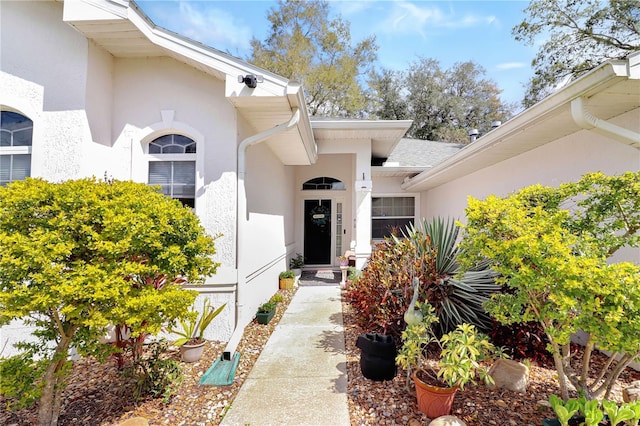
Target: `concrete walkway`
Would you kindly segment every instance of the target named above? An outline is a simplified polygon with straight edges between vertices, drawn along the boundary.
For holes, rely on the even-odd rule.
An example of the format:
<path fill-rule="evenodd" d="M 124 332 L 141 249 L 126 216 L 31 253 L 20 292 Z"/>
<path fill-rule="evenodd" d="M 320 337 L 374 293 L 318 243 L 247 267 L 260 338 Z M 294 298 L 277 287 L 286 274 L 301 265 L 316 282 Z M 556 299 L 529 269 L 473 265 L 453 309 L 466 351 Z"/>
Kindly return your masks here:
<path fill-rule="evenodd" d="M 350 425 L 347 399 L 346 360 L 340 290 L 337 281 L 333 284 L 324 279 L 321 285 L 315 284 L 304 279 L 289 306 L 234 400 L 221 425 L 251 425 L 255 426 L 280 425 L 332 425 Z"/>

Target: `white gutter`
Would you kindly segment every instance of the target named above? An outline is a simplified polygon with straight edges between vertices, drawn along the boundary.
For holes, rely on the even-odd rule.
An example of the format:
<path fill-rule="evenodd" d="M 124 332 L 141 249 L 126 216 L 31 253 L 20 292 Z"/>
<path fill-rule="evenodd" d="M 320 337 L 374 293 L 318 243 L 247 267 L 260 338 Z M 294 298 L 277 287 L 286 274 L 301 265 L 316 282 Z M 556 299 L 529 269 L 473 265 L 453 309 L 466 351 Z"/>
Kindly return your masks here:
<path fill-rule="evenodd" d="M 489 155 L 484 153 L 501 143 L 509 143 L 511 139 L 542 121 L 555 114 L 568 104 L 573 108 L 573 100 L 584 96 L 588 97 L 611 85 L 618 79 L 638 79 L 640 75 L 640 53 L 636 53 L 629 56 L 627 60 L 619 60 L 606 62 L 561 90 L 552 94 L 509 120 L 501 126 L 492 130 L 472 144 L 468 145 L 446 160 L 410 179 L 400 186 L 404 191 L 423 191 L 441 185 L 445 181 L 459 178 L 461 174 L 456 172 L 470 161 L 477 160 L 481 167 L 486 167 L 508 158 L 513 152 L 509 153 L 505 152 L 504 157 L 491 159 Z M 589 124 L 590 128 L 595 128 L 594 124 Z M 517 144 L 512 147 L 517 149 Z"/>
<path fill-rule="evenodd" d="M 615 140 L 632 146 L 640 150 L 640 134 L 631 130 L 619 126 L 593 116 L 587 109 L 584 102 L 583 97 L 577 97 L 571 101 L 571 114 L 576 124 L 584 129 L 590 130 Z"/>
<path fill-rule="evenodd" d="M 270 138 L 275 135 L 290 129 L 299 123 L 301 115 L 299 108 L 295 107 L 292 110 L 292 115 L 289 120 L 272 128 L 249 137 L 243 140 L 238 146 L 237 161 L 237 222 L 236 231 L 237 235 L 236 240 L 236 267 L 238 276 L 237 280 L 236 301 L 238 302 L 236 308 L 236 326 L 233 333 L 224 350 L 223 355 L 223 360 L 231 360 L 242 337 L 246 326 L 252 318 L 243 313 L 241 301 L 243 301 L 241 294 L 244 290 L 246 282 L 246 273 L 241 267 L 246 264 L 243 257 L 243 251 L 240 246 L 245 234 L 245 226 L 247 219 L 247 203 L 244 179 L 245 175 L 246 161 L 246 149 L 250 146 L 260 143 Z"/>

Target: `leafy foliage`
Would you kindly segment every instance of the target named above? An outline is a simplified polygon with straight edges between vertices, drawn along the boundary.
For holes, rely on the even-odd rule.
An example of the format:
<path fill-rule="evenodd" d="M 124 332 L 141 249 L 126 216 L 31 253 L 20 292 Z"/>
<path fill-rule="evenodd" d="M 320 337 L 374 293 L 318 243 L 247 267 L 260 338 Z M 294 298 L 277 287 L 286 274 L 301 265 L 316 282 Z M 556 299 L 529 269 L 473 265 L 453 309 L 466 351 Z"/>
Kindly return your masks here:
<path fill-rule="evenodd" d="M 299 269 L 303 267 L 304 265 L 304 259 L 302 254 L 300 253 L 296 253 L 296 255 L 290 259 L 289 264 L 290 269 Z"/>
<path fill-rule="evenodd" d="M 162 397 L 164 402 L 168 403 L 171 396 L 176 390 L 182 380 L 182 371 L 180 365 L 177 361 L 165 356 L 168 345 L 167 341 L 161 340 L 162 341 L 153 342 L 148 345 L 150 355 L 146 357 L 141 357 L 135 360 L 132 366 L 125 369 L 125 375 L 134 378 L 133 389 L 133 396 L 136 401 L 148 397 L 157 398 Z"/>
<path fill-rule="evenodd" d="M 428 366 L 429 348 L 437 347 L 437 369 L 432 376 L 437 378 L 450 387 L 458 386 L 463 390 L 466 383 L 475 383 L 476 374 L 479 374 L 481 379 L 487 383 L 492 383 L 492 378 L 488 374 L 486 369 L 482 367 L 479 362 L 483 359 L 494 356 L 495 348 L 489 341 L 486 335 L 479 333 L 473 325 L 467 324 L 460 324 L 455 329 L 438 338 L 433 326 L 439 321 L 432 307 L 429 303 L 417 304 L 422 314 L 422 321 L 407 326 L 402 335 L 402 346 L 396 358 L 397 363 L 409 372 L 415 369 L 427 373 Z"/>
<path fill-rule="evenodd" d="M 204 332 L 210 324 L 222 311 L 226 307 L 226 303 L 216 309 L 211 305 L 209 299 L 205 299 L 202 311 L 200 312 L 194 310 L 190 313 L 191 317 L 179 320 L 181 328 L 177 330 L 171 327 L 168 329 L 172 333 L 178 334 L 181 337 L 175 341 L 173 345 L 180 346 L 187 344 L 197 344 L 204 341 Z"/>
<path fill-rule="evenodd" d="M 264 43 L 255 38 L 251 40 L 252 52 L 249 62 L 290 79 L 303 82 L 310 115 L 316 116 L 351 117 L 360 115 L 366 104 L 366 97 L 359 80 L 368 70 L 371 63 L 375 60 L 377 48 L 374 37 L 367 38 L 352 46 L 349 24 L 340 18 L 329 19 L 329 2 L 322 0 L 302 1 L 288 0 L 279 0 L 277 8 L 271 8 L 268 18 L 271 24 L 271 31 Z"/>
<path fill-rule="evenodd" d="M 25 352 L 12 357 L 0 359 L 0 394 L 6 397 L 6 409 L 11 410 L 18 409 L 30 406 L 38 400 L 41 394 L 41 384 L 37 381 L 43 374 L 45 366 L 45 362 L 34 360 L 30 354 Z"/>
<path fill-rule="evenodd" d="M 609 59 L 621 59 L 632 52 L 640 50 L 640 3 L 632 0 L 610 0 L 606 1 L 592 0 L 532 0 L 524 11 L 526 15 L 522 22 L 513 28 L 512 32 L 516 40 L 532 45 L 537 44 L 540 38 L 544 37 L 544 43 L 540 44 L 538 52 L 532 63 L 535 73 L 529 83 L 527 92 L 523 101 L 524 107 L 529 107 L 546 96 L 559 84 L 568 78 L 581 76 Z"/>
<path fill-rule="evenodd" d="M 528 359 L 532 361 L 546 362 L 550 360 L 550 355 L 547 349 L 549 341 L 541 325 L 537 322 L 513 323 L 505 325 L 493 320 L 493 325 L 488 329 L 487 334 L 494 345 L 499 347 L 503 347 L 505 353 L 515 360 L 523 360 Z"/>
<path fill-rule="evenodd" d="M 403 238 L 395 236 L 387 239 L 377 245 L 361 275 L 349 287 L 348 294 L 361 326 L 366 329 L 393 335 L 397 342 L 404 325 L 404 315 L 413 296 L 412 280 L 416 276 L 420 283 L 418 300 L 432 304 L 439 319 L 437 327 L 440 334 L 454 330 L 459 324 L 467 323 L 476 325 L 482 329 L 489 327 L 491 322 L 482 305 L 500 287 L 494 283 L 496 273 L 490 270 L 486 261 L 479 262 L 473 269 L 465 272 L 461 277 L 457 276 L 459 251 L 456 245 L 459 230 L 453 221 L 436 218 L 430 221 L 425 219 L 418 229 L 412 226 L 407 229 Z"/>
<path fill-rule="evenodd" d="M 412 274 L 415 269 L 416 247 L 407 240 L 395 241 L 391 239 L 387 239 L 377 244 L 366 267 L 357 276 L 353 276 L 347 290 L 347 296 L 354 310 L 358 324 L 364 329 L 371 332 L 379 332 L 393 336 L 396 342 L 400 341 L 399 337 L 404 327 L 403 315 L 409 304 L 412 294 L 411 284 L 412 280 Z"/>
<path fill-rule="evenodd" d="M 607 263 L 607 257 L 625 245 L 638 246 L 640 226 L 640 172 L 628 172 L 622 175 L 609 177 L 599 173 L 585 175 L 579 182 L 562 185 L 558 188 L 531 186 L 505 198 L 490 196 L 484 202 L 470 198 L 467 210 L 468 223 L 465 236 L 461 244 L 463 265 L 471 265 L 481 258 L 490 259 L 495 270 L 501 274 L 497 281 L 511 290 L 493 297 L 485 307 L 503 324 L 533 320 L 540 323 L 548 336 L 558 375 L 563 399 L 568 399 L 567 380 L 591 399 L 604 393 L 606 399 L 618 376 L 627 365 L 640 355 L 640 322 L 634 319 L 640 318 L 640 266 L 627 262 Z M 597 343 L 599 348 L 620 354 L 617 363 L 607 363 L 600 373 L 604 380 L 589 381 L 591 353 Z M 588 339 L 582 358 L 573 357 L 570 346 L 570 336 L 579 330 L 586 331 Z"/>
<path fill-rule="evenodd" d="M 383 70 L 372 74 L 370 81 L 374 102 L 372 114 L 381 119 L 410 119 L 414 121 L 408 133 L 412 138 L 462 143 L 468 143 L 468 130 L 475 127 L 484 133 L 490 130 L 491 121 L 506 121 L 512 113 L 513 106 L 502 103 L 499 97 L 500 91 L 494 82 L 485 78 L 485 70 L 479 65 L 471 61 L 454 64 L 450 69 L 443 70 L 436 59 L 421 58 L 412 63 L 406 71 Z"/>
<path fill-rule="evenodd" d="M 411 225 L 407 230 L 406 236 L 417 249 L 418 259 L 433 258 L 433 263 L 423 263 L 418 270 L 423 271 L 419 277 L 421 282 L 425 300 L 435 307 L 436 313 L 440 319 L 438 326 L 442 332 L 450 332 L 463 323 L 475 324 L 482 329 L 487 329 L 491 323 L 483 305 L 493 293 L 501 288 L 493 282 L 497 274 L 489 268 L 489 263 L 482 259 L 462 274 L 458 273 L 460 267 L 458 260 L 460 252 L 457 243 L 460 228 L 451 220 L 445 220 L 441 218 L 434 218 L 430 220 L 425 219 L 418 229 Z"/>
<path fill-rule="evenodd" d="M 261 313 L 268 313 L 276 309 L 277 307 L 277 302 L 273 301 L 269 301 L 264 303 L 258 307 L 258 312 Z"/>
<path fill-rule="evenodd" d="M 31 349 L 46 363 L 39 406 L 39 424 L 56 424 L 69 346 L 74 346 L 80 354 L 105 355 L 105 346 L 98 343 L 108 324 L 125 324 L 134 337 L 157 333 L 165 323 L 185 316 L 196 295 L 194 291 L 184 290 L 180 284 L 184 279 L 197 285 L 207 275 L 215 273 L 217 266 L 210 258 L 215 253 L 214 239 L 206 234 L 195 215 L 176 200 L 169 199 L 147 185 L 130 182 L 98 182 L 94 178 L 55 183 L 29 178 L 0 188 L 0 325 L 19 318 L 37 328 L 35 334 L 41 341 Z"/>

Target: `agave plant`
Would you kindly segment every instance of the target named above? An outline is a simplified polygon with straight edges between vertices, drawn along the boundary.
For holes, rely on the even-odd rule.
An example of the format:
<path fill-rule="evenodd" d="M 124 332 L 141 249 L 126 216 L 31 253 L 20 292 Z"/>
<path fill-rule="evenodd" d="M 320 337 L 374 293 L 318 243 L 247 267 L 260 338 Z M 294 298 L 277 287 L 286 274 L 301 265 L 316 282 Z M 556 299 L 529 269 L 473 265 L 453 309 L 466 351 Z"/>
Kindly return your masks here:
<path fill-rule="evenodd" d="M 490 318 L 484 309 L 483 304 L 493 293 L 500 290 L 500 286 L 494 283 L 494 279 L 498 274 L 490 268 L 489 261 L 482 261 L 461 276 L 457 276 L 459 269 L 458 256 L 460 252 L 457 246 L 457 241 L 460 228 L 450 219 L 434 218 L 430 220 L 424 219 L 420 227 L 409 225 L 403 233 L 403 237 L 411 241 L 417 250 L 419 259 L 431 259 L 426 262 L 416 262 L 421 283 L 420 290 L 424 299 L 434 306 L 441 333 L 453 331 L 461 323 L 475 324 L 480 329 L 488 329 L 491 325 Z M 398 242 L 400 237 L 394 237 Z"/>

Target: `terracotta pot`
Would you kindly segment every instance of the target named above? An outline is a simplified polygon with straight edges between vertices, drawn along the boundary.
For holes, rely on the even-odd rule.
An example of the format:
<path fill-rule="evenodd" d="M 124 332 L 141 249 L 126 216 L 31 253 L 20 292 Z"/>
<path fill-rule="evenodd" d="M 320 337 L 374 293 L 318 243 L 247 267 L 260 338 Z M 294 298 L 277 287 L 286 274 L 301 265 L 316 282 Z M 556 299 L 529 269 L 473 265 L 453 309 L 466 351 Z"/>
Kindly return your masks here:
<path fill-rule="evenodd" d="M 181 357 L 182 361 L 187 362 L 194 362 L 199 360 L 203 354 L 204 348 L 206 341 L 193 345 L 187 344 L 180 346 Z"/>
<path fill-rule="evenodd" d="M 419 410 L 427 415 L 431 419 L 450 414 L 453 403 L 458 387 L 452 387 L 454 388 L 433 386 L 426 383 L 419 379 L 415 372 L 412 377 L 416 386 L 416 393 L 418 406 Z"/>

